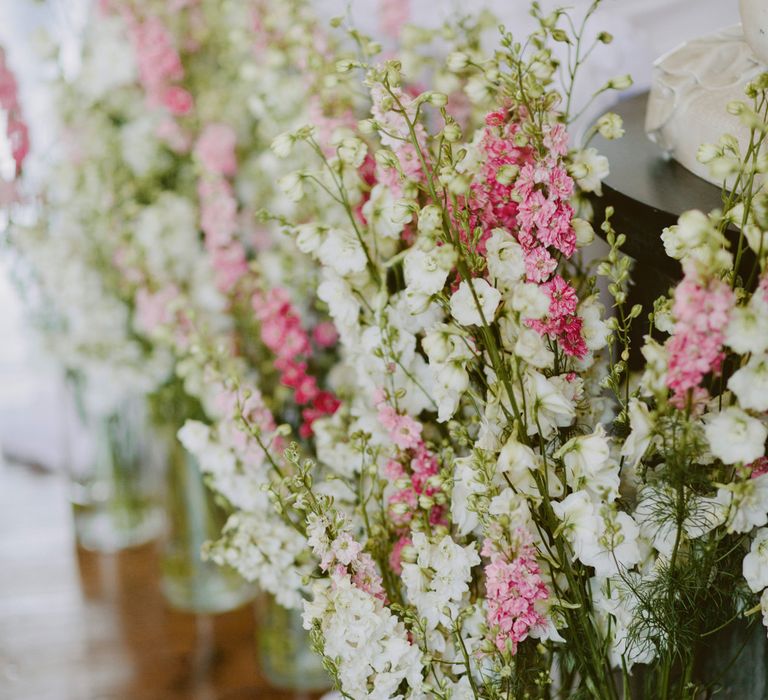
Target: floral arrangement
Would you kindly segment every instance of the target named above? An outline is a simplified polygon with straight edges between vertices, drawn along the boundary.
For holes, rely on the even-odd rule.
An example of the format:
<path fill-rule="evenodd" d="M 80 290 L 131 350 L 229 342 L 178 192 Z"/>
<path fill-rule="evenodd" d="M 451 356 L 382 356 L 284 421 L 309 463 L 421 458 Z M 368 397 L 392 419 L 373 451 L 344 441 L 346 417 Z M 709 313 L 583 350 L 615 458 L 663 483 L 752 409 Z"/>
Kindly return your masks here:
<path fill-rule="evenodd" d="M 689 212 L 663 236 L 669 255 L 683 262 L 684 280 L 650 310 L 650 332 L 641 348 L 629 348 L 630 327 L 644 320 L 642 308 L 626 306 L 631 267 L 609 218 L 600 224 L 611 251 L 602 261 L 586 254 L 594 235 L 588 196 L 598 194 L 609 163 L 588 144 L 574 150 L 569 139 L 572 83 L 590 43 L 586 29 L 561 12 L 546 15 L 533 6 L 541 28 L 523 43 L 504 31 L 500 49 L 489 59 L 480 50 L 452 52 L 446 63 L 454 79 L 449 94 L 410 87 L 397 58 L 376 63 L 370 42 L 352 31 L 359 50 L 336 64 L 341 75 L 357 74 L 369 93 L 369 115 L 337 137 L 333 151 L 320 146 L 313 123 L 275 138 L 272 150 L 285 157 L 309 151 L 317 160 L 281 181 L 287 199 L 312 205 L 312 219 L 279 218 L 286 231 L 321 268 L 318 292 L 339 334 L 340 360 L 328 376 L 339 404 L 333 415 L 315 420 L 311 442 L 285 446 L 289 425 L 266 431 L 243 410 L 234 417 L 252 447 L 265 453 L 270 475 L 253 476 L 285 524 L 278 537 L 266 537 L 255 511 L 236 513 L 211 554 L 254 579 L 290 570 L 297 595 L 280 594 L 283 602 L 304 597 L 304 623 L 344 698 L 659 697 L 694 697 L 714 682 L 693 672 L 705 639 L 741 620 L 750 623 L 761 608 L 754 594 L 764 591 L 762 545 L 768 510 L 762 494 L 767 430 L 760 375 L 765 297 L 762 198 L 754 176 L 760 173 L 765 118 L 762 82 L 750 87 L 754 106 L 733 108 L 753 127 L 753 141 L 743 155 L 732 138 L 701 152 L 721 173 L 739 176 L 720 213 Z M 565 86 L 555 87 L 554 43 L 571 47 Z M 609 113 L 586 134 L 620 137 L 622 121 Z M 486 110 L 483 122 L 451 113 L 456 103 Z M 187 447 L 203 453 L 227 424 L 221 424 Z M 640 377 L 629 373 L 629 353 L 640 350 L 646 365 Z M 238 403 L 247 409 L 255 389 L 237 379 Z M 732 223 L 742 230 L 733 255 L 725 231 Z M 600 302 L 602 284 L 613 304 L 609 315 Z M 616 78 L 601 90 L 626 87 L 627 78 Z M 248 458 L 240 457 L 242 475 L 250 479 Z"/>
<path fill-rule="evenodd" d="M 585 57 L 612 37 L 588 29 L 599 0 L 579 19 L 532 5 L 539 29 L 521 38 L 503 29 L 494 52 L 482 48 L 492 17 L 456 21 L 441 32 L 448 56 L 425 47 L 431 33 L 402 26 L 404 5 L 389 9 L 386 18 L 402 30 L 399 54 L 382 54 L 382 45 L 336 19 L 326 33 L 303 2 L 112 2 L 106 5 L 77 85 L 65 87 L 65 122 L 90 137 L 75 139 L 78 168 L 59 167 L 46 203 L 56 215 L 28 249 L 52 280 L 49 290 L 70 289 L 60 305 L 75 355 L 92 372 L 96 357 L 121 370 L 136 368 L 148 393 L 169 383 L 193 401 L 178 436 L 235 512 L 206 555 L 238 570 L 288 607 L 303 609 L 304 624 L 338 689 L 345 698 L 695 698 L 718 682 L 701 676 L 698 662 L 709 637 L 768 616 L 768 421 L 768 280 L 765 275 L 768 211 L 762 186 L 768 78 L 750 85 L 746 101 L 729 108 L 752 128 L 746 151 L 732 137 L 702 148 L 701 159 L 735 183 L 716 212 L 688 212 L 662 236 L 668 255 L 682 262 L 683 280 L 649 310 L 627 304 L 632 269 L 610 217 L 594 223 L 591 202 L 610 166 L 590 143 L 595 134 L 618 139 L 624 131 L 618 115 L 603 115 L 578 146 L 569 128 L 586 107 L 574 105 L 573 86 Z M 96 55 L 118 46 L 124 51 L 108 72 Z M 643 347 L 630 347 L 631 328 L 648 321 Z M 604 258 L 591 247 L 596 225 L 610 247 Z M 631 81 L 619 76 L 596 91 L 623 89 Z M 58 267 L 60 244 L 76 267 Z M 630 356 L 642 357 L 643 371 L 631 373 Z M 86 307 L 95 296 L 105 313 Z"/>

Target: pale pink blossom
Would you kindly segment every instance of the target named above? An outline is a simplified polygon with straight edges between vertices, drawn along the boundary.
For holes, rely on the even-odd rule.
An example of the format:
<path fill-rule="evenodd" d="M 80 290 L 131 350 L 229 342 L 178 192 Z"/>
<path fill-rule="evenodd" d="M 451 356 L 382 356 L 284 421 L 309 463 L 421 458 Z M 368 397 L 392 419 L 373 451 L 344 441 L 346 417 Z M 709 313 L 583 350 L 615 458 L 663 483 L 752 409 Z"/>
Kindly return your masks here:
<path fill-rule="evenodd" d="M 402 572 L 402 554 L 404 549 L 408 546 L 412 545 L 412 541 L 410 537 L 406 536 L 401 536 L 395 543 L 392 548 L 388 561 L 390 567 L 395 574 L 399 576 Z"/>
<path fill-rule="evenodd" d="M 238 224 L 237 215 L 237 204 L 232 187 L 224 178 L 214 176 L 209 178 L 202 178 L 198 184 L 198 193 L 200 204 L 200 225 L 206 236 L 206 247 L 219 247 L 227 245 L 232 239 L 237 229 Z"/>
<path fill-rule="evenodd" d="M 510 560 L 502 553 L 496 550 L 490 541 L 486 540 L 483 550 L 483 556 L 490 556 L 491 561 L 485 567 L 487 606 L 486 620 L 492 639 L 499 651 L 516 654 L 519 643 L 528 638 L 532 630 L 544 627 L 547 622 L 537 609 L 536 602 L 549 599 L 549 592 L 540 574 L 540 568 L 536 559 L 534 548 L 527 544 L 523 545 L 515 557 Z"/>
<path fill-rule="evenodd" d="M 173 301 L 179 296 L 179 289 L 174 285 L 169 285 L 153 293 L 143 287 L 138 290 L 135 297 L 136 303 L 136 321 L 138 328 L 149 335 L 161 326 L 170 324 L 174 316 L 174 312 L 171 306 Z"/>
<path fill-rule="evenodd" d="M 329 348 L 334 346 L 338 340 L 338 333 L 333 323 L 329 321 L 319 323 L 313 330 L 312 336 L 315 343 L 321 348 Z"/>
<path fill-rule="evenodd" d="M 217 123 L 211 123 L 206 126 L 195 144 L 194 153 L 199 160 L 204 169 L 211 173 L 227 176 L 231 176 L 235 174 L 237 167 L 237 163 L 235 151 L 236 135 L 233 128 L 227 124 Z"/>
<path fill-rule="evenodd" d="M 706 284 L 687 274 L 675 291 L 673 310 L 675 325 L 671 337 L 667 343 L 668 357 L 667 386 L 672 390 L 678 405 L 683 406 L 688 402 L 688 392 L 698 388 L 707 374 L 719 374 L 725 354 L 723 350 L 724 332 L 735 301 L 733 292 L 727 284 L 719 280 L 711 280 Z"/>
<path fill-rule="evenodd" d="M 217 288 L 224 293 L 229 293 L 248 272 L 248 265 L 245 250 L 239 242 L 233 241 L 228 246 L 215 249 L 211 255 L 211 263 L 214 270 Z"/>
<path fill-rule="evenodd" d="M 173 40 L 170 33 L 160 19 L 155 17 L 151 17 L 142 22 L 133 22 L 131 29 L 131 37 L 135 49 L 140 79 L 149 95 L 158 95 L 169 83 L 181 80 L 185 76 L 180 57 L 173 44 Z"/>
<path fill-rule="evenodd" d="M 4 51 L 0 47 L 0 109 L 6 113 L 6 137 L 9 143 L 12 157 L 16 166 L 16 174 L 20 173 L 24 162 L 29 152 L 30 146 L 29 134 L 27 125 L 23 118 L 18 96 L 18 87 L 16 79 L 7 64 Z"/>
<path fill-rule="evenodd" d="M 358 588 L 381 600 L 386 600 L 386 595 L 383 586 L 382 579 L 371 556 L 367 553 L 363 551 L 352 564 L 353 573 L 352 578 L 353 584 Z"/>
<path fill-rule="evenodd" d="M 347 532 L 342 532 L 331 544 L 331 550 L 337 561 L 345 566 L 349 566 L 353 560 L 357 559 L 362 551 L 362 545 L 352 538 L 351 534 Z"/>
<path fill-rule="evenodd" d="M 379 26 L 384 34 L 394 39 L 398 39 L 405 24 L 409 21 L 411 12 L 411 5 L 410 0 L 379 0 L 378 7 Z"/>
<path fill-rule="evenodd" d="M 161 140 L 173 151 L 177 153 L 186 153 L 190 147 L 190 139 L 188 135 L 176 121 L 170 118 L 164 118 L 157 126 L 155 130 L 155 135 Z"/>

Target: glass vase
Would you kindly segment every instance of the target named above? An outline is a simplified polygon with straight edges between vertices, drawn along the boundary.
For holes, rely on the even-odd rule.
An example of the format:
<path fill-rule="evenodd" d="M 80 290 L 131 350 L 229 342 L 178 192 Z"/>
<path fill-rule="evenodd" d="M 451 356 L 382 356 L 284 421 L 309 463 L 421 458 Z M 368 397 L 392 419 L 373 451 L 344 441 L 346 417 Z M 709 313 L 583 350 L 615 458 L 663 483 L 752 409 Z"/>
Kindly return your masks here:
<path fill-rule="evenodd" d="M 85 549 L 103 552 L 112 552 L 146 543 L 156 538 L 162 530 L 162 475 L 158 464 L 152 453 L 152 437 L 143 397 L 134 397 L 123 401 L 106 412 L 88 410 L 81 401 L 78 406 L 80 444 L 70 454 L 71 496 L 74 518 L 74 526 L 77 542 Z"/>
<path fill-rule="evenodd" d="M 260 667 L 265 677 L 274 688 L 298 691 L 323 691 L 331 687 L 331 681 L 321 662 L 321 658 L 310 649 L 309 633 L 302 627 L 301 610 L 289 610 L 279 605 L 271 595 L 264 595 L 259 598 L 257 609 L 258 616 L 257 623 L 258 647 Z"/>
<path fill-rule="evenodd" d="M 743 620 L 738 620 L 704 639 L 700 640 L 697 667 L 694 674 L 695 679 L 712 689 L 712 695 L 723 700 L 765 700 L 768 696 L 768 641 L 766 637 L 765 628 L 757 618 L 750 626 Z"/>
<path fill-rule="evenodd" d="M 218 613 L 234 609 L 254 599 L 256 593 L 254 587 L 239 576 L 234 569 L 223 567 L 202 558 L 203 544 L 219 537 L 227 517 L 225 512 L 215 501 L 212 493 L 206 486 L 196 460 L 176 441 L 174 433 L 168 440 L 167 528 L 162 564 L 162 590 L 166 599 L 172 607 L 185 611 L 199 613 Z"/>

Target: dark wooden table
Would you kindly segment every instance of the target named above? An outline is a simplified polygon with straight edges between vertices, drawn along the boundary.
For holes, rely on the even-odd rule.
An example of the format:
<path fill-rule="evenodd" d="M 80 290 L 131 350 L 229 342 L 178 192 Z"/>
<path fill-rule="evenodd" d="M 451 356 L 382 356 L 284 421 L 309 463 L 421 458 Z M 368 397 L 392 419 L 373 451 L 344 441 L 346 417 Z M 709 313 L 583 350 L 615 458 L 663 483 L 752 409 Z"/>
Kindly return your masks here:
<path fill-rule="evenodd" d="M 593 198 L 596 232 L 604 219 L 605 209 L 610 205 L 615 211 L 612 222 L 616 231 L 627 236 L 622 251 L 636 261 L 632 275 L 633 283 L 629 291 L 628 305 L 640 304 L 644 310 L 639 320 L 633 324 L 631 335 L 630 368 L 640 370 L 645 365 L 640 350 L 644 337 L 650 330 L 648 315 L 658 297 L 666 294 L 683 276 L 680 262 L 667 256 L 661 238 L 664 229 L 677 223 L 679 216 L 687 210 L 697 209 L 706 213 L 722 207 L 722 189 L 698 177 L 673 160 L 667 158 L 663 150 L 649 139 L 645 131 L 645 119 L 648 93 L 620 101 L 611 110 L 623 117 L 626 132 L 623 138 L 610 142 L 597 135 L 593 145 L 610 160 L 610 173 L 603 185 L 603 196 Z M 742 260 L 742 272 L 750 270 L 755 257 L 747 250 Z M 732 250 L 736 249 L 738 234 L 734 229 L 725 232 L 730 241 Z"/>
<path fill-rule="evenodd" d="M 159 590 L 156 546 L 150 545 L 114 555 L 102 555 L 76 550 L 63 478 L 30 468 L 0 464 L 0 700 L 310 700 L 317 695 L 286 693 L 271 688 L 258 669 L 255 648 L 255 621 L 251 605 L 219 616 L 197 616 L 175 612 L 166 606 Z"/>
<path fill-rule="evenodd" d="M 669 280 L 678 279 L 682 273 L 678 262 L 666 256 L 660 236 L 664 228 L 675 224 L 680 214 L 687 210 L 698 209 L 707 212 L 722 206 L 721 189 L 696 176 L 674 160 L 667 158 L 662 149 L 650 140 L 645 131 L 645 119 L 648 96 L 646 93 L 620 101 L 611 110 L 623 117 L 626 133 L 620 140 L 608 141 L 597 135 L 593 145 L 610 160 L 610 173 L 604 183 L 604 197 L 594 199 L 597 225 L 602 221 L 604 207 L 611 206 L 615 207 L 614 226 L 618 232 L 628 235 L 623 251 L 645 267 L 655 270 Z"/>

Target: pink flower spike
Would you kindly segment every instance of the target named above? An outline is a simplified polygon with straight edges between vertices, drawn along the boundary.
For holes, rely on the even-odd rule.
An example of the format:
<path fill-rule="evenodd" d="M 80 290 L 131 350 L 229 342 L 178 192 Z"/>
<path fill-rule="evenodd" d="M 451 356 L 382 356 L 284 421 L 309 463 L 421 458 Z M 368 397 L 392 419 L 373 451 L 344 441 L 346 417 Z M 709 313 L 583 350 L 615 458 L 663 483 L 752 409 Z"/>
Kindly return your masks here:
<path fill-rule="evenodd" d="M 384 34 L 391 38 L 396 39 L 400 36 L 403 27 L 409 20 L 411 12 L 410 0 L 379 0 L 378 7 L 379 25 Z"/>
<path fill-rule="evenodd" d="M 412 540 L 408 536 L 403 536 L 394 544 L 388 560 L 391 569 L 398 576 L 402 574 L 402 553 L 405 547 L 412 545 Z"/>
<path fill-rule="evenodd" d="M 393 482 L 405 475 L 405 471 L 403 465 L 395 460 L 389 459 L 383 468 L 383 473 L 389 480 Z"/>
<path fill-rule="evenodd" d="M 172 86 L 165 89 L 160 96 L 160 101 L 163 106 L 167 108 L 169 112 L 175 116 L 183 116 L 188 114 L 193 110 L 194 102 L 192 95 L 188 91 L 181 87 L 177 86 Z"/>
<path fill-rule="evenodd" d="M 733 292 L 725 282 L 711 279 L 706 286 L 687 274 L 675 291 L 673 314 L 676 321 L 671 338 L 667 342 L 668 360 L 667 385 L 673 392 L 676 406 L 684 407 L 690 402 L 689 391 L 700 389 L 700 384 L 707 374 L 719 374 L 725 354 L 723 350 L 724 330 L 728 322 L 735 300 Z M 691 396 L 696 400 L 697 396 L 695 391 Z"/>
<path fill-rule="evenodd" d="M 578 303 L 578 298 L 575 291 L 560 275 L 556 275 L 546 286 L 550 299 L 549 315 L 553 318 L 562 318 L 574 314 Z"/>
<path fill-rule="evenodd" d="M 216 175 L 233 176 L 237 168 L 237 163 L 235 151 L 236 141 L 236 135 L 234 130 L 230 125 L 219 123 L 211 123 L 206 126 L 195 144 L 194 153 L 205 170 Z"/>
<path fill-rule="evenodd" d="M 490 554 L 491 562 L 485 566 L 487 606 L 486 619 L 490 633 L 498 649 L 503 653 L 509 650 L 514 656 L 520 642 L 526 640 L 533 629 L 544 626 L 546 622 L 542 615 L 536 611 L 536 601 L 549 599 L 549 592 L 540 574 L 540 569 L 535 557 L 535 551 L 531 545 L 523 545 L 515 559 L 509 562 L 502 553 L 497 552 L 490 542 L 486 541 L 483 547 L 484 557 Z"/>
<path fill-rule="evenodd" d="M 525 262 L 527 279 L 532 282 L 542 283 L 548 280 L 557 267 L 557 262 L 544 247 L 537 247 L 525 254 Z"/>

